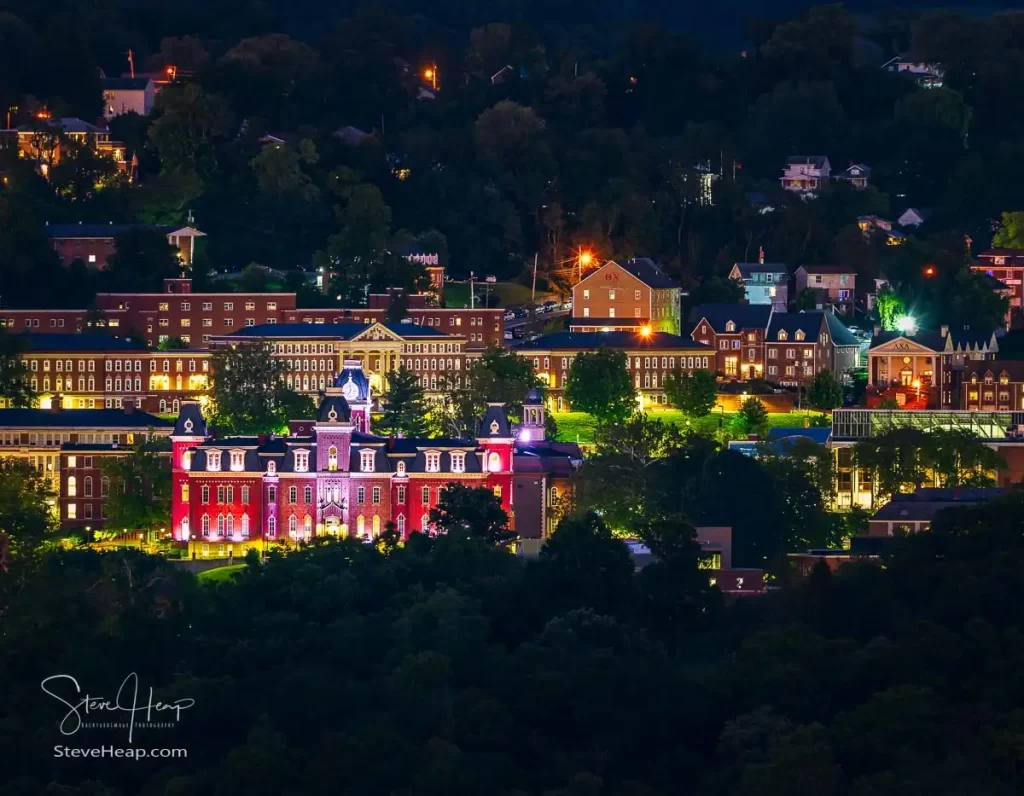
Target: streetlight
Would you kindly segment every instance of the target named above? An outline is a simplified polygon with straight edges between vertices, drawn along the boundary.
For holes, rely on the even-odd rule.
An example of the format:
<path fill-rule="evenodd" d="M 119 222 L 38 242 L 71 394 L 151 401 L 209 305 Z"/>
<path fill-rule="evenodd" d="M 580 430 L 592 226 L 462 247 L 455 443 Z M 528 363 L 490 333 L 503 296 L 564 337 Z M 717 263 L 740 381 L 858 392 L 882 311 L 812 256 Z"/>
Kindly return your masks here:
<path fill-rule="evenodd" d="M 649 325 L 645 325 L 640 328 L 639 332 L 642 337 L 649 337 L 652 333 L 652 327 Z"/>
<path fill-rule="evenodd" d="M 578 268 L 578 278 L 577 282 L 582 281 L 582 272 L 584 267 L 592 264 L 594 258 L 592 252 L 589 250 L 584 250 L 579 246 L 577 258 Z"/>
<path fill-rule="evenodd" d="M 433 90 L 437 92 L 437 85 L 438 71 L 436 62 L 429 67 L 426 68 L 423 73 L 423 77 L 431 84 Z"/>

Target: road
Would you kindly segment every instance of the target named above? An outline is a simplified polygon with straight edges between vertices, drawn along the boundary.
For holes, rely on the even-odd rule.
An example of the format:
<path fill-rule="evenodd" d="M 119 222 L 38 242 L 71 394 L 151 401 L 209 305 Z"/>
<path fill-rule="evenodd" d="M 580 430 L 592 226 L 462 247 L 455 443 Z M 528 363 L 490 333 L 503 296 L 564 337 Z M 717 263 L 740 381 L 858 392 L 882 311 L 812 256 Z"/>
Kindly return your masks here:
<path fill-rule="evenodd" d="M 545 323 L 550 320 L 567 316 L 571 311 L 560 309 L 550 312 L 538 312 L 536 318 Z M 528 316 L 522 316 L 510 321 L 506 319 L 505 324 L 506 330 L 510 330 L 516 327 L 526 325 L 530 320 Z"/>

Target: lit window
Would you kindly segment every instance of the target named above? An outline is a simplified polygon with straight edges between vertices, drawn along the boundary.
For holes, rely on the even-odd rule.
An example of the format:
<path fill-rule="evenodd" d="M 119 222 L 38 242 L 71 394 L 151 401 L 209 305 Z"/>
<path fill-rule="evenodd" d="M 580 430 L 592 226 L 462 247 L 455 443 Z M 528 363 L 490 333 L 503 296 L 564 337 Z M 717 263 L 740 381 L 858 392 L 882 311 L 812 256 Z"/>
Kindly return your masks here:
<path fill-rule="evenodd" d="M 465 473 L 465 468 L 466 454 L 463 452 L 455 452 L 451 454 L 451 471 L 454 473 Z"/>
<path fill-rule="evenodd" d="M 338 451 L 335 446 L 331 446 L 328 452 L 328 471 L 336 471 L 338 466 Z"/>
<path fill-rule="evenodd" d="M 240 471 L 244 470 L 244 451 L 231 451 L 230 456 L 230 467 L 232 471 Z"/>
<path fill-rule="evenodd" d="M 425 468 L 427 472 L 440 472 L 440 452 L 427 452 L 425 456 L 426 467 Z"/>
<path fill-rule="evenodd" d="M 397 475 L 406 475 L 406 465 L 405 461 L 399 461 L 397 465 Z"/>
<path fill-rule="evenodd" d="M 309 464 L 309 451 L 295 451 L 295 472 L 308 472 Z"/>
<path fill-rule="evenodd" d="M 77 496 L 77 480 L 75 476 L 69 476 L 67 480 L 67 497 L 73 497 Z"/>
<path fill-rule="evenodd" d="M 373 450 L 365 450 L 360 452 L 360 468 L 361 472 L 374 472 L 374 461 L 375 455 Z"/>
<path fill-rule="evenodd" d="M 67 519 L 77 519 L 77 503 L 67 503 Z"/>
<path fill-rule="evenodd" d="M 502 468 L 500 455 L 496 452 L 493 451 L 488 454 L 488 471 L 493 472 L 499 472 Z"/>
<path fill-rule="evenodd" d="M 221 471 L 221 451 L 209 451 L 207 457 L 207 471 Z"/>

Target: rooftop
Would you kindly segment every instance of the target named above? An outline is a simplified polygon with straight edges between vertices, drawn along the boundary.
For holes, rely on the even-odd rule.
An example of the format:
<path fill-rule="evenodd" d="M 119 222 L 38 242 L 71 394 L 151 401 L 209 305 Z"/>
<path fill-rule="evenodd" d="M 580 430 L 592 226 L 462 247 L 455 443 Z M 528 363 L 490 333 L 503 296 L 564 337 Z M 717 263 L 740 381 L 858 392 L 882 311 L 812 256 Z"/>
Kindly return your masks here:
<path fill-rule="evenodd" d="M 139 224 L 91 223 L 63 224 L 53 224 L 46 222 L 46 235 L 51 238 L 112 238 L 124 233 L 137 229 L 147 229 L 167 234 L 183 228 L 183 225 L 175 226 L 166 226 Z"/>
<path fill-rule="evenodd" d="M 357 322 L 350 323 L 317 324 L 303 323 L 279 324 L 264 324 L 243 328 L 225 336 L 238 338 L 253 337 L 261 337 L 325 338 L 349 340 L 376 325 Z M 436 328 L 412 323 L 381 323 L 380 325 L 398 336 L 407 338 L 420 337 L 431 337 L 441 338 L 450 336 Z"/>
<path fill-rule="evenodd" d="M 593 350 L 604 348 L 639 350 L 649 349 L 654 350 L 683 349 L 694 351 L 712 352 L 710 347 L 686 338 L 664 332 L 653 332 L 649 335 L 643 335 L 630 331 L 610 331 L 606 332 L 559 332 L 544 336 L 521 346 L 520 350 Z"/>
<path fill-rule="evenodd" d="M 138 410 L 128 412 L 121 409 L 35 409 L 0 409 L 0 428 L 131 428 L 135 429 L 162 428 L 173 428 L 172 422 Z"/>
<path fill-rule="evenodd" d="M 770 273 L 775 274 L 777 273 L 788 274 L 788 269 L 786 265 L 782 263 L 763 263 L 759 262 L 747 263 L 742 263 L 738 262 L 734 264 L 744 278 L 751 274 L 758 273 Z"/>
<path fill-rule="evenodd" d="M 58 333 L 54 334 L 36 333 L 17 334 L 15 338 L 25 340 L 27 351 L 36 353 L 59 352 L 82 352 L 143 351 L 148 350 L 145 344 L 131 339 L 95 334 Z"/>
<path fill-rule="evenodd" d="M 843 266 L 833 265 L 803 265 L 798 268 L 803 270 L 809 274 L 842 275 L 856 275 L 855 269 Z"/>
<path fill-rule="evenodd" d="M 633 258 L 619 265 L 653 289 L 665 289 L 680 288 L 679 284 L 667 276 L 651 258 Z"/>
<path fill-rule="evenodd" d="M 707 303 L 692 307 L 689 316 L 689 323 L 695 327 L 702 319 L 706 319 L 716 333 L 724 333 L 728 322 L 732 321 L 736 326 L 736 334 L 745 329 L 766 329 L 773 314 L 772 307 L 766 304 L 745 304 Z"/>
<path fill-rule="evenodd" d="M 102 89 L 115 91 L 120 90 L 145 90 L 147 86 L 151 83 L 151 78 L 147 77 L 138 77 L 134 78 L 128 77 L 106 77 L 102 79 Z"/>

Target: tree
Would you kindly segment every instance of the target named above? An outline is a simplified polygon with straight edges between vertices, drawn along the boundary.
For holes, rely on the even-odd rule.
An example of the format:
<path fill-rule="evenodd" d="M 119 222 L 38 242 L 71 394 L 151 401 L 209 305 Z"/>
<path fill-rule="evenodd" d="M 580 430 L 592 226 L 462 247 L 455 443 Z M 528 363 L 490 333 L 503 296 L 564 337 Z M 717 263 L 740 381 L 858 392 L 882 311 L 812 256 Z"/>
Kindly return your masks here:
<path fill-rule="evenodd" d="M 156 105 L 155 117 L 148 134 L 150 144 L 159 157 L 162 171 L 195 175 L 202 180 L 209 179 L 216 167 L 216 146 L 231 128 L 232 118 L 226 98 L 205 91 L 197 82 L 169 86 L 160 92 Z"/>
<path fill-rule="evenodd" d="M 450 483 L 443 489 L 437 505 L 430 510 L 430 524 L 439 532 L 458 539 L 481 539 L 492 545 L 505 546 L 517 537 L 508 527 L 508 517 L 501 504 L 501 499 L 490 489 L 485 487 L 473 488 L 462 484 Z"/>
<path fill-rule="evenodd" d="M 31 552 L 44 543 L 51 534 L 58 529 L 57 519 L 51 508 L 55 496 L 41 472 L 25 461 L 0 457 L 0 546 L 7 544 L 14 555 Z"/>
<path fill-rule="evenodd" d="M 896 331 L 898 321 L 906 312 L 904 303 L 889 285 L 885 285 L 878 293 L 876 303 L 876 309 L 878 313 L 880 325 L 884 331 Z"/>
<path fill-rule="evenodd" d="M 664 384 L 664 390 L 670 403 L 693 419 L 704 417 L 712 411 L 717 400 L 717 383 L 713 373 L 703 370 L 697 370 L 690 373 L 680 371 L 669 375 Z"/>
<path fill-rule="evenodd" d="M 817 307 L 817 295 L 813 289 L 807 288 L 800 292 L 793 303 L 793 310 L 798 312 L 801 311 L 814 311 Z"/>
<path fill-rule="evenodd" d="M 27 347 L 24 340 L 8 333 L 0 331 L 0 396 L 8 407 L 21 408 L 31 407 L 35 401 L 35 396 L 31 389 L 28 378 L 28 370 L 21 357 Z"/>
<path fill-rule="evenodd" d="M 160 292 L 163 279 L 181 276 L 182 268 L 177 252 L 170 244 L 165 233 L 158 230 L 141 227 L 134 227 L 115 237 L 115 253 L 109 258 L 105 274 L 118 290 L 127 291 Z"/>
<path fill-rule="evenodd" d="M 157 349 L 163 351 L 184 350 L 189 348 L 189 344 L 184 341 L 182 337 L 178 336 L 169 336 L 165 339 L 161 340 L 158 344 Z"/>
<path fill-rule="evenodd" d="M 427 431 L 427 402 L 418 376 L 404 364 L 389 375 L 389 387 L 384 397 L 382 414 L 376 425 L 384 432 L 401 435 L 408 437 L 423 437 Z"/>
<path fill-rule="evenodd" d="M 811 406 L 821 411 L 826 411 L 842 407 L 844 397 L 843 388 L 828 369 L 823 368 L 816 373 L 808 387 L 807 394 L 808 401 Z"/>
<path fill-rule="evenodd" d="M 260 434 L 279 429 L 290 419 L 288 406 L 291 392 L 283 384 L 284 364 L 272 357 L 269 343 L 256 341 L 217 349 L 213 356 L 211 395 L 215 409 L 212 425 L 230 433 L 241 434 Z"/>
<path fill-rule="evenodd" d="M 742 402 L 736 418 L 739 432 L 743 434 L 761 434 L 766 430 L 768 422 L 768 412 L 764 405 L 758 398 L 751 396 Z"/>
<path fill-rule="evenodd" d="M 603 348 L 593 353 L 581 353 L 573 359 L 564 393 L 573 409 L 589 413 L 601 423 L 624 422 L 636 409 L 636 401 L 633 387 L 627 366 L 626 355 L 622 352 Z"/>
<path fill-rule="evenodd" d="M 319 196 L 319 191 L 310 178 L 303 170 L 303 165 L 315 165 L 319 159 L 315 146 L 311 140 L 302 139 L 297 148 L 282 144 L 271 143 L 265 144 L 259 154 L 250 160 L 250 166 L 256 174 L 258 186 L 262 192 L 279 197 L 288 197 L 304 202 L 314 202 Z"/>
<path fill-rule="evenodd" d="M 1000 225 L 993 237 L 992 243 L 993 247 L 1020 249 L 1024 249 L 1024 211 L 1002 212 Z"/>
<path fill-rule="evenodd" d="M 172 484 L 169 453 L 170 449 L 169 440 L 151 438 L 135 446 L 127 455 L 106 457 L 101 460 L 101 473 L 110 480 L 110 487 L 105 504 L 107 525 L 111 528 L 145 532 L 148 538 L 155 532 L 169 527 Z"/>

